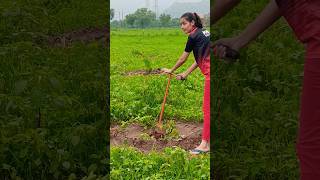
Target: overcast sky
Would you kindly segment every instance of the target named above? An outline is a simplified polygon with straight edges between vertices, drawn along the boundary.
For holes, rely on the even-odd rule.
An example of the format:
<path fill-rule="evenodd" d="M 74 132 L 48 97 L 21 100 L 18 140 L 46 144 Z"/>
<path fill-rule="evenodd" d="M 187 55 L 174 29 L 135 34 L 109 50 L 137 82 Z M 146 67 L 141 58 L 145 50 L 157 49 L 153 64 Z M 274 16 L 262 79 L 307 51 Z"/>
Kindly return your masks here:
<path fill-rule="evenodd" d="M 110 7 L 114 9 L 115 9 L 115 19 L 119 19 L 119 11 L 121 17 L 123 11 L 123 17 L 125 17 L 125 15 L 132 13 L 139 8 L 147 7 L 146 6 L 146 1 L 148 0 L 111 0 L 110 3 Z M 167 8 L 174 2 L 199 2 L 202 0 L 158 0 L 158 14 L 160 13 Z M 154 11 L 154 4 L 155 0 L 149 0 L 149 8 Z"/>

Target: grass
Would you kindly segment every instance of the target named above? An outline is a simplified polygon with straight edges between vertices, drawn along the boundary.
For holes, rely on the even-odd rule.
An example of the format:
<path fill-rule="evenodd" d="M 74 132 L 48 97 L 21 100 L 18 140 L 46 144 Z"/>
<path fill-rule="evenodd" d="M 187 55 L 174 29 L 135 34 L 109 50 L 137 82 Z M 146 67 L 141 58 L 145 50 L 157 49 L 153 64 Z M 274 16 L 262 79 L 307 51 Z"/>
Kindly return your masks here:
<path fill-rule="evenodd" d="M 159 30 L 151 29 L 146 30 L 123 30 L 111 31 L 111 75 L 110 79 L 111 97 L 111 117 L 113 121 L 121 121 L 133 119 L 139 117 L 151 116 L 149 121 L 154 121 L 157 117 L 160 111 L 167 80 L 166 76 L 153 75 L 145 76 L 123 76 L 122 73 L 142 69 L 146 70 L 151 69 L 156 69 L 162 67 L 171 68 L 175 63 L 184 50 L 185 43 L 187 38 L 179 29 L 163 29 Z M 200 71 L 196 70 L 194 73 L 190 74 L 187 81 L 183 82 L 174 79 L 171 83 L 169 93 L 168 100 L 166 104 L 165 118 L 175 118 L 188 121 L 202 121 L 202 113 L 201 109 L 202 105 L 203 78 Z M 189 60 L 176 72 L 182 72 L 194 62 L 193 55 L 190 55 Z"/>
<path fill-rule="evenodd" d="M 43 40 L 47 36 L 90 26 L 104 26 L 108 15 L 104 7 L 109 5 L 104 1 L 51 1 L 10 1 L 4 0 L 0 6 L 0 37 L 1 41 L 0 56 L 1 61 L 0 72 L 0 120 L 0 179 L 75 179 L 106 178 L 108 173 L 107 149 L 106 144 L 108 137 L 106 131 L 106 99 L 107 85 L 105 81 L 107 66 L 106 56 L 108 57 L 106 46 L 96 41 L 87 45 L 76 43 L 66 49 L 49 47 Z"/>
<path fill-rule="evenodd" d="M 110 75 L 111 121 L 114 123 L 124 124 L 137 122 L 145 126 L 155 126 L 160 110 L 167 82 L 167 76 L 161 75 L 135 76 L 125 76 L 121 74 L 129 71 L 155 69 L 162 67 L 171 68 L 176 62 L 184 50 L 187 36 L 182 33 L 180 29 L 147 29 L 143 30 L 131 29 L 112 29 L 111 34 Z M 145 154 L 141 153 L 135 149 L 128 147 L 115 147 L 111 146 L 111 179 L 209 179 L 210 165 L 208 155 L 191 159 L 189 153 L 182 149 L 178 148 L 167 147 L 163 152 L 153 152 Z M 202 100 L 204 79 L 199 69 L 195 70 L 186 81 L 178 81 L 174 79 L 171 82 L 168 98 L 166 103 L 164 117 L 166 126 L 173 128 L 172 120 L 179 120 L 193 122 L 202 122 Z M 188 68 L 194 61 L 192 53 L 186 63 L 177 72 L 182 72 Z"/>
<path fill-rule="evenodd" d="M 220 132 L 215 131 L 216 140 L 215 143 L 215 150 L 213 154 L 214 164 L 213 168 L 216 175 L 222 179 L 298 179 L 299 175 L 297 159 L 295 149 L 295 142 L 297 134 L 300 92 L 302 80 L 301 74 L 303 70 L 303 57 L 304 51 L 301 45 L 296 40 L 292 31 L 288 26 L 283 19 L 281 19 L 246 48 L 242 50 L 240 61 L 232 65 L 228 65 L 215 61 L 214 68 L 216 72 L 214 83 L 217 91 L 221 94 L 221 115 L 219 123 L 217 120 L 217 114 L 215 114 L 215 126 L 220 125 Z M 248 23 L 252 21 L 268 1 L 243 1 L 236 9 L 235 9 L 217 24 L 212 27 L 213 40 L 221 37 L 229 37 L 238 34 Z"/>
<path fill-rule="evenodd" d="M 170 148 L 166 148 L 162 153 L 152 152 L 147 155 L 137 151 L 130 147 L 115 147 L 111 149 L 111 179 L 155 179 L 153 180 L 160 179 L 210 179 L 209 174 L 210 168 L 210 164 L 209 160 L 208 155 L 202 155 L 195 157 L 190 157 L 186 151 L 182 149 L 178 148 L 174 149 Z"/>

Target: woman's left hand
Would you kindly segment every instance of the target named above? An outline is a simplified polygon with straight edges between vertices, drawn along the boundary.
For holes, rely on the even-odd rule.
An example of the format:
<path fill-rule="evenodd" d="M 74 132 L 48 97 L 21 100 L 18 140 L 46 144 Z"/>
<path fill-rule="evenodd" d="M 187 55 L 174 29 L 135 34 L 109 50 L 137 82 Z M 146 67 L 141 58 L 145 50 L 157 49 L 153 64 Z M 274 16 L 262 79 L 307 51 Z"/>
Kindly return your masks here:
<path fill-rule="evenodd" d="M 187 74 L 183 73 L 179 73 L 181 74 L 176 75 L 176 79 L 179 80 L 185 80 L 187 78 Z"/>
<path fill-rule="evenodd" d="M 238 37 L 235 37 L 231 38 L 226 38 L 220 39 L 214 42 L 212 46 L 214 49 L 214 55 L 219 58 L 222 59 L 227 59 L 226 54 L 226 50 L 227 50 L 226 46 L 236 51 L 239 51 L 241 47 L 237 44 L 239 43 Z"/>

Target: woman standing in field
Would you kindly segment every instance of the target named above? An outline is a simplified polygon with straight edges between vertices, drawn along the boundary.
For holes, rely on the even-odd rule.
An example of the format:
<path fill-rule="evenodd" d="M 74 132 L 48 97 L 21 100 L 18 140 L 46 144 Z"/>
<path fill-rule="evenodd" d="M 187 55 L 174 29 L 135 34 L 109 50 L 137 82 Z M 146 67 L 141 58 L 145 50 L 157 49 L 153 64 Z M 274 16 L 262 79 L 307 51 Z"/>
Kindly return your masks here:
<path fill-rule="evenodd" d="M 171 69 L 163 68 L 162 70 L 166 73 L 173 73 L 177 69 L 183 64 L 185 63 L 191 51 L 193 51 L 195 61 L 184 73 L 178 74 L 176 78 L 179 80 L 183 80 L 193 71 L 198 67 L 199 67 L 201 71 L 205 78 L 204 88 L 203 103 L 203 107 L 204 121 L 202 133 L 202 140 L 200 145 L 194 149 L 189 152 L 192 154 L 198 154 L 208 152 L 210 149 L 209 141 L 210 137 L 210 44 L 210 33 L 206 30 L 204 30 L 200 18 L 197 13 L 193 13 L 187 12 L 181 16 L 180 21 L 181 28 L 184 33 L 188 35 L 188 40 L 186 44 L 185 49 L 179 59 L 176 63 Z"/>
<path fill-rule="evenodd" d="M 304 69 L 303 85 L 300 108 L 300 117 L 299 130 L 296 148 L 300 166 L 300 180 L 320 180 L 320 0 L 270 0 L 270 2 L 257 18 L 239 35 L 235 37 L 218 40 L 215 44 L 221 44 L 229 47 L 235 50 L 238 50 L 245 46 L 282 16 L 285 18 L 295 33 L 295 34 L 299 41 L 305 44 L 306 51 Z M 227 1 L 223 0 L 216 0 L 213 10 L 213 24 L 237 4 L 241 0 L 231 0 Z M 226 48 L 222 46 L 216 46 L 216 55 L 221 58 L 225 58 Z"/>

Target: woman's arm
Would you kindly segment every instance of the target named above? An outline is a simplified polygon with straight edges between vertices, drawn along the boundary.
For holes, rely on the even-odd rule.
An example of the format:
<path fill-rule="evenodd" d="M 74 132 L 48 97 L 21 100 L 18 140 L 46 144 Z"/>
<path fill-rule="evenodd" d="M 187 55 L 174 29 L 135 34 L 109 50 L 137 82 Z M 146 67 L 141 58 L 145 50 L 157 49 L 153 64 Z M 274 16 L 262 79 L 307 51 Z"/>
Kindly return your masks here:
<path fill-rule="evenodd" d="M 185 72 L 177 75 L 177 79 L 179 80 L 183 80 L 187 78 L 186 77 L 198 67 L 198 65 L 195 61 Z"/>
<path fill-rule="evenodd" d="M 269 4 L 268 4 L 255 20 L 247 26 L 245 30 L 237 36 L 232 38 L 228 38 L 222 39 L 219 40 L 214 43 L 214 46 L 220 44 L 228 46 L 232 49 L 237 50 L 237 51 L 243 47 L 244 47 L 250 42 L 255 39 L 270 26 L 277 20 L 281 17 L 281 12 L 277 5 L 276 1 L 274 0 L 270 0 Z M 220 46 L 216 47 L 216 55 L 220 58 L 225 58 L 225 54 L 226 48 L 223 46 Z"/>
<path fill-rule="evenodd" d="M 170 69 L 163 68 L 162 71 L 166 73 L 172 73 L 182 65 L 185 63 L 190 53 L 188 52 L 183 52 L 183 53 L 178 60 L 174 66 L 175 67 L 173 67 Z"/>
<path fill-rule="evenodd" d="M 195 61 L 187 70 L 185 73 L 186 77 L 188 75 L 195 70 L 198 66 L 198 65 Z"/>
<path fill-rule="evenodd" d="M 238 4 L 241 0 L 215 0 L 215 2 L 212 7 L 211 10 L 212 12 L 211 25 L 214 24 L 220 19 L 228 12 Z"/>

